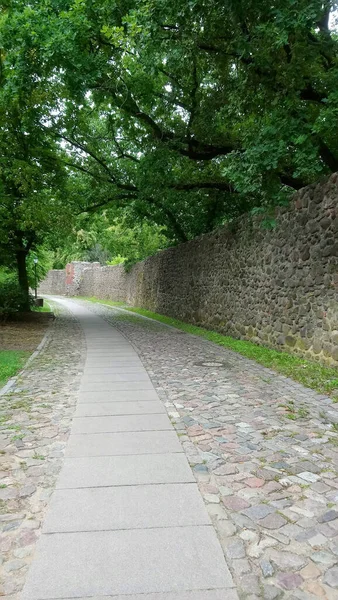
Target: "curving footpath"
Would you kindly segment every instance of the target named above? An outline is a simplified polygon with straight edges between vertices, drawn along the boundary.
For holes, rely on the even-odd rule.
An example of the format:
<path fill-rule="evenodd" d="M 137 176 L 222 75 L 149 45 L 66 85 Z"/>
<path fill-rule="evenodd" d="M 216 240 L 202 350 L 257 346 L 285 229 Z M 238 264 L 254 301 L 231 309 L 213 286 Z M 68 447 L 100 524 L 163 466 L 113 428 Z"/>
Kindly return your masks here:
<path fill-rule="evenodd" d="M 110 596 L 117 600 L 237 600 L 232 578 L 224 559 L 223 552 L 176 432 L 135 349 L 122 333 L 110 325 L 99 315 L 72 301 L 56 299 L 74 314 L 81 324 L 87 342 L 87 356 L 64 463 L 49 508 L 34 560 L 29 571 L 22 595 L 22 600 L 43 600 Z"/>

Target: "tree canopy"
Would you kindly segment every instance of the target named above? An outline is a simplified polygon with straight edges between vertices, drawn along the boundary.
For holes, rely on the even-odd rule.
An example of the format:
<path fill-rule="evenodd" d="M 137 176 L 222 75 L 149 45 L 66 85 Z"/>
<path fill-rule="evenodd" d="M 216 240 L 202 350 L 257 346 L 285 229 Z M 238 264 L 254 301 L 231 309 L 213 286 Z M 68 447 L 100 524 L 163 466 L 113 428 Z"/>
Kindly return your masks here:
<path fill-rule="evenodd" d="M 257 207 L 269 207 L 286 201 L 294 191 L 333 171 L 338 170 L 338 62 L 338 38 L 332 23 L 336 6 L 334 2 L 315 0 L 212 0 L 43 0 L 8 0 L 3 4 L 0 25 L 1 69 L 0 74 L 2 123 L 1 175 L 4 197 L 8 199 L 6 170 L 12 155 L 22 163 L 11 166 L 21 175 L 15 184 L 25 198 L 21 209 L 27 217 L 33 190 L 38 190 L 39 205 L 47 215 L 55 208 L 60 215 L 70 210 L 76 219 L 84 212 L 90 233 L 95 214 L 105 212 L 116 226 L 116 217 L 128 228 L 130 222 L 160 229 L 170 244 L 190 239 Z M 17 182 L 28 172 L 35 182 L 25 186 Z M 9 214 L 6 199 L 1 209 Z M 51 233 L 51 227 L 46 227 L 46 239 Z"/>

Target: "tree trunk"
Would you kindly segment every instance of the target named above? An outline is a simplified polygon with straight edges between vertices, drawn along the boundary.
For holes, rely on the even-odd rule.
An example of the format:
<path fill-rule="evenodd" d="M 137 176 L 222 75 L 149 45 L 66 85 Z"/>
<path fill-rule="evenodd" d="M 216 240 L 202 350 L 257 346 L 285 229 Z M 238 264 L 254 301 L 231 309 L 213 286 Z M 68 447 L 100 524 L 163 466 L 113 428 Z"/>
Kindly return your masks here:
<path fill-rule="evenodd" d="M 21 308 L 25 311 L 30 311 L 29 294 L 29 287 L 27 269 L 26 259 L 28 254 L 26 249 L 22 248 L 17 251 L 16 255 L 18 275 L 19 285 L 23 295 L 23 302 Z"/>

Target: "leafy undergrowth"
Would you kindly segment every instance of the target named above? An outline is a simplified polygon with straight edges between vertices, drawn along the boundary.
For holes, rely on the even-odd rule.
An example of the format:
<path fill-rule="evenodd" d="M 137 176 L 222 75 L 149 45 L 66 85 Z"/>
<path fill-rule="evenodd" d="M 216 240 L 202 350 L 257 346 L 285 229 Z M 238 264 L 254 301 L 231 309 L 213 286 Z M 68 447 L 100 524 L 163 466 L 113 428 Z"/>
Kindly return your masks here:
<path fill-rule="evenodd" d="M 23 366 L 26 361 L 30 355 L 30 352 L 25 351 L 5 350 L 0 350 L 0 388 L 5 385 L 9 378 L 13 377 Z"/>
<path fill-rule="evenodd" d="M 176 319 L 152 312 L 148 310 L 140 308 L 130 307 L 121 302 L 115 302 L 107 300 L 103 300 L 93 297 L 82 297 L 82 299 L 115 307 L 120 307 L 131 312 L 147 317 L 182 330 L 190 334 L 196 335 L 236 352 L 247 358 L 254 360 L 260 364 L 275 371 L 319 392 L 332 396 L 334 401 L 338 402 L 338 369 L 327 366 L 292 355 L 286 352 L 279 351 L 262 346 L 257 345 L 249 341 L 239 340 L 199 327 L 182 322 Z"/>

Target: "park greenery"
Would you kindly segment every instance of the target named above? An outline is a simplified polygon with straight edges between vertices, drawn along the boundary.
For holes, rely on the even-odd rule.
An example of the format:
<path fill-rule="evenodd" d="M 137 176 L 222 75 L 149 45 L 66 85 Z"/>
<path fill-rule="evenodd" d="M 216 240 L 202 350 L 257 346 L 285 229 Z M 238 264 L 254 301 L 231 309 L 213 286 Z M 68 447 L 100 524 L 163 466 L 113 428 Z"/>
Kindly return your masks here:
<path fill-rule="evenodd" d="M 164 247 L 186 241 L 239 218 L 244 213 L 261 212 L 266 226 L 273 226 L 273 208 L 288 201 L 294 191 L 338 169 L 338 39 L 334 19 L 336 4 L 328 0 L 171 0 L 15 0 L 3 0 L 0 7 L 0 267 L 16 274 L 22 297 L 22 307 L 28 309 L 33 257 L 38 256 L 40 278 L 52 266 L 61 268 L 71 259 L 99 260 L 102 264 L 130 263 L 144 258 Z"/>

